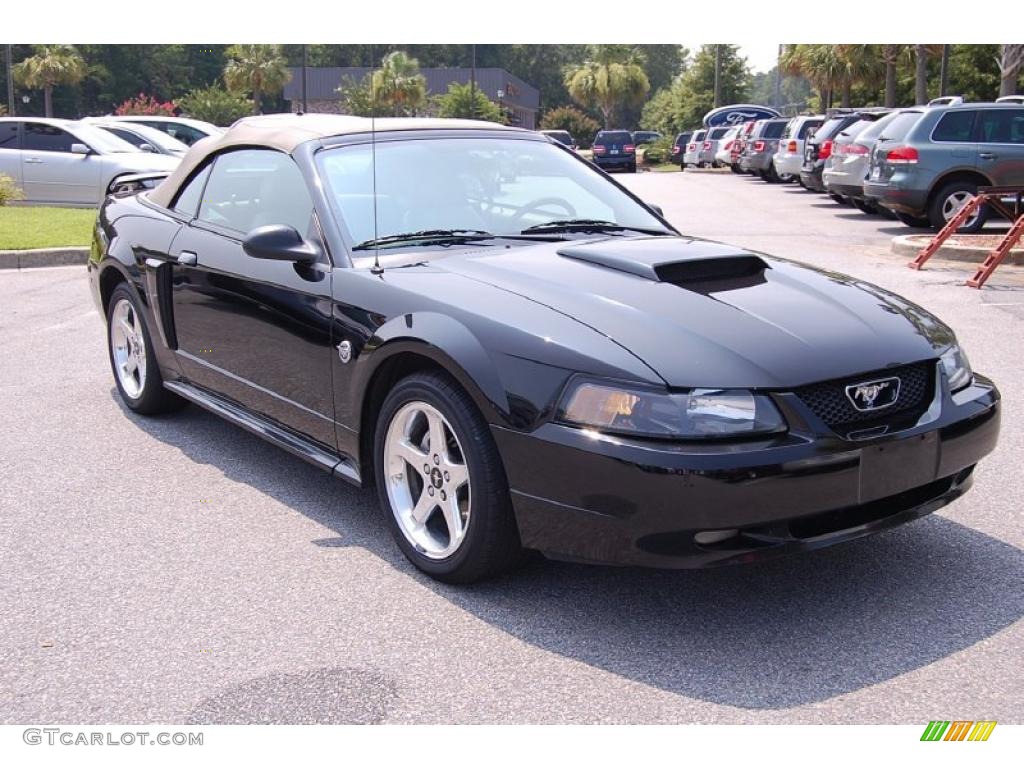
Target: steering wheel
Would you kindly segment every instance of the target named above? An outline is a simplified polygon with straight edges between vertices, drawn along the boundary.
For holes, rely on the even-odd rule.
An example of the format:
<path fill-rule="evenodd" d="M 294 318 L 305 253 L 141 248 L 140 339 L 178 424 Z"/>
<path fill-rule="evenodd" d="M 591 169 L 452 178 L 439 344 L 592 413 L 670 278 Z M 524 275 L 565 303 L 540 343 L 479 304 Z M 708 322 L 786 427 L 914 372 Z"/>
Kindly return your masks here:
<path fill-rule="evenodd" d="M 537 211 L 548 205 L 554 205 L 564 209 L 566 214 L 565 218 L 577 218 L 577 212 L 571 203 L 562 198 L 556 197 L 541 197 L 533 200 L 520 207 L 510 219 L 514 222 L 520 222 L 529 214 Z"/>

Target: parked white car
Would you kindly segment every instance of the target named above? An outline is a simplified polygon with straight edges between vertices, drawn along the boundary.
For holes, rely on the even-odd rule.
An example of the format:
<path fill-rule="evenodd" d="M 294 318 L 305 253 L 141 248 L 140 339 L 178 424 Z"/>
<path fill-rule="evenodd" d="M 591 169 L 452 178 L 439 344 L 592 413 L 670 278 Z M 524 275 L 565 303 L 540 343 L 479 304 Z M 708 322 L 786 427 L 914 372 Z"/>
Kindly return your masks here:
<path fill-rule="evenodd" d="M 130 122 L 139 123 L 164 132 L 189 146 L 201 139 L 211 135 L 215 136 L 224 133 L 224 129 L 207 122 L 183 117 L 145 116 L 107 116 L 120 122 Z"/>
<path fill-rule="evenodd" d="M 175 156 L 180 158 L 186 154 L 189 148 L 186 144 L 164 132 L 136 122 L 121 122 L 108 118 L 83 118 L 81 122 L 96 126 L 122 139 L 144 152 Z"/>
<path fill-rule="evenodd" d="M 99 205 L 120 177 L 153 172 L 170 173 L 178 164 L 180 158 L 141 151 L 123 140 L 95 126 L 80 122 L 55 119 L 14 117 L 0 119 L 0 174 L 11 176 L 25 194 L 25 202 L 39 204 L 89 206 Z"/>
<path fill-rule="evenodd" d="M 694 132 L 690 139 L 690 141 L 687 145 L 683 156 L 682 167 L 693 166 L 697 166 L 700 161 L 700 154 L 703 148 L 704 140 L 707 133 L 706 129 L 702 129 Z"/>
<path fill-rule="evenodd" d="M 736 126 L 728 129 L 724 135 L 718 140 L 718 147 L 714 157 L 715 166 L 722 167 L 730 166 L 732 162 L 731 158 L 732 148 L 733 144 L 736 140 L 742 127 Z"/>
<path fill-rule="evenodd" d="M 824 116 L 799 116 L 792 118 L 785 128 L 779 140 L 778 148 L 772 159 L 776 173 L 781 179 L 788 180 L 799 177 L 804 158 L 805 141 L 824 122 Z"/>

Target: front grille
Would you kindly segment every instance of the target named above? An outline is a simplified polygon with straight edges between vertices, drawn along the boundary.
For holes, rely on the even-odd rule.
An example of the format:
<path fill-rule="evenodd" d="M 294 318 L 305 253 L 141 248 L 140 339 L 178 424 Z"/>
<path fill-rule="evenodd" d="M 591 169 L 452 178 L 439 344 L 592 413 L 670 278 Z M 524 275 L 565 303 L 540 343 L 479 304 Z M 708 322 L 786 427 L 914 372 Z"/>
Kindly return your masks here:
<path fill-rule="evenodd" d="M 933 392 L 934 362 L 924 362 L 896 368 L 870 372 L 851 377 L 801 387 L 793 391 L 828 427 L 840 432 L 886 424 L 896 416 L 903 420 L 918 417 L 928 406 Z M 846 393 L 846 387 L 875 379 L 893 377 L 900 378 L 899 395 L 895 402 L 882 408 L 864 412 L 856 410 Z"/>

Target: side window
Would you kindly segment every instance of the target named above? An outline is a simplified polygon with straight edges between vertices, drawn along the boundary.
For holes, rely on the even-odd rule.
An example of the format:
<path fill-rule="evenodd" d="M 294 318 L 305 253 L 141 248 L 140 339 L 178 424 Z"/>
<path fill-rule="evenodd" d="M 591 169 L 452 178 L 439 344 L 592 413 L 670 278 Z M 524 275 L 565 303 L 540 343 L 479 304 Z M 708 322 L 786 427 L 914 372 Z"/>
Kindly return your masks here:
<path fill-rule="evenodd" d="M 290 225 L 305 236 L 309 227 L 313 206 L 300 170 L 288 155 L 273 150 L 249 149 L 225 153 L 216 159 L 198 212 L 200 220 L 228 228 L 244 234 L 257 227 L 275 224 Z"/>
<path fill-rule="evenodd" d="M 0 149 L 18 149 L 18 122 L 2 122 L 0 125 Z"/>
<path fill-rule="evenodd" d="M 46 124 L 36 123 L 24 123 L 24 130 L 23 149 L 29 151 L 71 152 L 71 144 L 76 143 L 76 139 L 70 134 L 58 127 Z"/>
<path fill-rule="evenodd" d="M 932 134 L 932 140 L 938 142 L 968 142 L 972 141 L 974 123 L 977 112 L 970 110 L 958 110 L 947 112 L 941 117 Z"/>
<path fill-rule="evenodd" d="M 979 142 L 987 143 L 1024 144 L 1024 109 L 988 110 L 982 111 L 979 123 Z"/>
<path fill-rule="evenodd" d="M 191 218 L 195 218 L 203 190 L 213 164 L 207 164 L 204 169 L 194 176 L 179 193 L 176 199 L 172 205 L 172 209 Z"/>

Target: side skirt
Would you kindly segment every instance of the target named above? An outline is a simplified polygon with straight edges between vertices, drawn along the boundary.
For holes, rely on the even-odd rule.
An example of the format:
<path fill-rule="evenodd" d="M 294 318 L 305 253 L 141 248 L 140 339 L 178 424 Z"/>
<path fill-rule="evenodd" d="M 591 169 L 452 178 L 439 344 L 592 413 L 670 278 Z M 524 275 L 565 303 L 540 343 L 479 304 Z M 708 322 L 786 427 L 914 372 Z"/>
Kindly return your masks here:
<path fill-rule="evenodd" d="M 362 487 L 361 475 L 354 463 L 349 459 L 325 450 L 319 445 L 281 427 L 271 421 L 249 411 L 230 401 L 188 383 L 180 381 L 165 381 L 164 385 L 168 390 L 233 423 L 325 471 L 358 487 Z"/>

